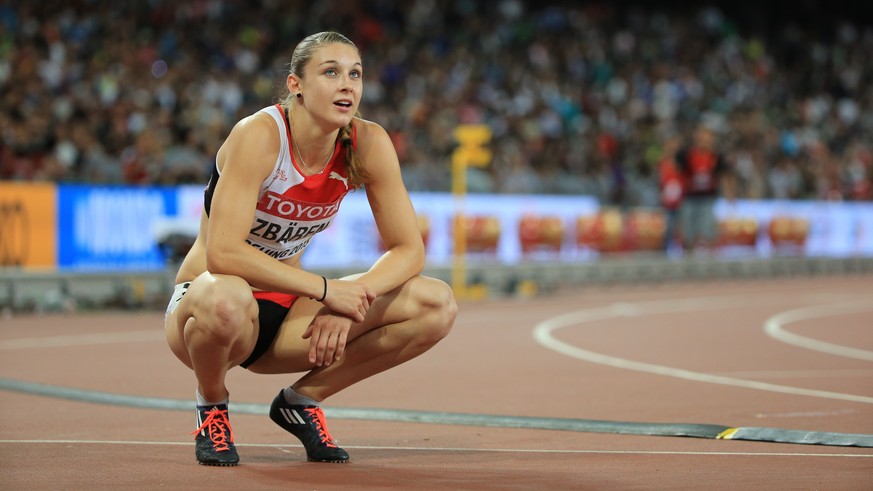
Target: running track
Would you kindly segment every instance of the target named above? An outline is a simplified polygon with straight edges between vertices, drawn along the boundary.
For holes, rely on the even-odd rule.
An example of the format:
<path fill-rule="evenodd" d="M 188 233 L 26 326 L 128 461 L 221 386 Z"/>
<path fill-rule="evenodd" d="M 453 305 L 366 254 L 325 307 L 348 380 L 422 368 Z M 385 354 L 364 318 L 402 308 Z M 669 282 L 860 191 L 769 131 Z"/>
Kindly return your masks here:
<path fill-rule="evenodd" d="M 670 283 L 576 289 L 534 299 L 464 302 L 454 332 L 432 351 L 405 365 L 355 386 L 327 401 L 332 433 L 353 456 L 349 465 L 307 463 L 302 449 L 261 413 L 277 391 L 294 377 L 256 375 L 237 369 L 231 372 L 232 422 L 243 465 L 233 468 L 209 468 L 195 464 L 191 437 L 193 376 L 169 354 L 162 337 L 161 312 L 28 316 L 0 319 L 0 489 L 484 489 L 872 489 L 873 447 L 824 445 L 632 434 L 641 423 L 668 423 L 677 429 L 764 428 L 786 436 L 800 429 L 833 442 L 848 433 L 865 442 L 873 436 L 873 281 L 867 276 L 731 282 Z"/>

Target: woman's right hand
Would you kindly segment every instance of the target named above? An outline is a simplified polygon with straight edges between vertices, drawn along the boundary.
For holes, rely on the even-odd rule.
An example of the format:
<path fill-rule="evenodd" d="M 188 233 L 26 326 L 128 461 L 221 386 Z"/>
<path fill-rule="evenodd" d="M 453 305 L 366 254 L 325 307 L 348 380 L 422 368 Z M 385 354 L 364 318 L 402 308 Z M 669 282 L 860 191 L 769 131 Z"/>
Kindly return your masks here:
<path fill-rule="evenodd" d="M 327 280 L 327 290 L 326 295 L 322 303 L 333 311 L 337 313 L 349 316 L 355 322 L 362 322 L 371 304 L 375 300 L 376 296 L 366 284 L 357 281 L 339 280 Z"/>

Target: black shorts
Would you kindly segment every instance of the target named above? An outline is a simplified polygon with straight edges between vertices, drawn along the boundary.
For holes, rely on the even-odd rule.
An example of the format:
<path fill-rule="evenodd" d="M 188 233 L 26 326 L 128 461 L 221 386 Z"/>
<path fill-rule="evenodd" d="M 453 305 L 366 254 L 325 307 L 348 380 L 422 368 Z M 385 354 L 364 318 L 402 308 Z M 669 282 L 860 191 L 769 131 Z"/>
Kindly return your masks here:
<path fill-rule="evenodd" d="M 247 359 L 240 364 L 243 368 L 247 368 L 261 357 L 270 347 L 278 334 L 281 325 L 290 309 L 290 307 L 286 307 L 272 301 L 258 298 L 256 300 L 259 307 L 259 331 L 255 346 L 252 352 Z"/>
<path fill-rule="evenodd" d="M 292 295 L 258 291 L 253 293 L 259 307 L 259 332 L 254 349 L 247 359 L 241 363 L 242 368 L 246 368 L 256 361 L 269 349 L 277 335 L 283 321 L 297 297 Z M 176 284 L 165 314 L 165 318 L 176 309 L 181 299 L 186 293 L 191 282 Z"/>

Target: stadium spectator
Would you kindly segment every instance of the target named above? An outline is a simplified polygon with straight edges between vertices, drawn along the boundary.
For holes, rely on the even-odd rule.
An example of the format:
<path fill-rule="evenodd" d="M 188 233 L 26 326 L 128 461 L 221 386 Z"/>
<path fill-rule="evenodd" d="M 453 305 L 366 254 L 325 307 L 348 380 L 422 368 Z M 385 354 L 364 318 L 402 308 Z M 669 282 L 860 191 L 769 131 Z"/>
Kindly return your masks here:
<path fill-rule="evenodd" d="M 676 155 L 680 148 L 681 138 L 674 136 L 665 140 L 659 159 L 659 180 L 660 202 L 665 214 L 665 230 L 663 248 L 666 253 L 672 250 L 681 240 L 679 225 L 679 211 L 681 207 L 684 194 L 684 182 L 676 161 Z"/>
<path fill-rule="evenodd" d="M 726 178 L 732 174 L 721 152 L 716 146 L 716 133 L 703 123 L 695 129 L 690 145 L 677 153 L 675 159 L 683 184 L 682 200 L 679 209 L 679 217 L 683 244 L 686 251 L 691 251 L 698 248 L 709 249 L 714 246 L 718 231 L 714 208 L 716 199 L 729 185 Z"/>
<path fill-rule="evenodd" d="M 69 2 L 41 1 L 0 5 L 0 21 L 4 42 L 0 44 L 0 178 L 16 180 L 46 179 L 118 183 L 187 182 L 203 176 L 191 168 L 209 169 L 215 152 L 234 121 L 254 110 L 282 80 L 285 40 L 328 27 L 350 32 L 373 70 L 363 104 L 364 116 L 384 122 L 393 139 L 420 154 L 411 156 L 400 149 L 402 162 L 446 167 L 452 151 L 452 127 L 464 123 L 485 123 L 493 127 L 495 148 L 510 144 L 519 151 L 513 159 L 497 158 L 475 190 L 505 192 L 594 193 L 607 204 L 635 205 L 638 182 L 657 185 L 656 163 L 645 155 L 662 134 L 687 132 L 700 119 L 717 119 L 723 152 L 737 170 L 737 198 L 773 198 L 770 173 L 788 155 L 802 177 L 797 199 L 870 200 L 871 169 L 864 156 L 873 152 L 873 100 L 866 94 L 873 74 L 865 60 L 873 47 L 872 7 L 865 2 L 831 4 L 803 3 L 786 10 L 777 5 L 716 2 L 691 10 L 682 2 L 649 5 L 642 2 L 571 2 L 414 0 L 409 2 L 350 2 L 336 15 L 329 1 L 313 5 L 215 0 L 208 2 Z M 172 152 L 144 152 L 143 131 L 170 150 L 196 142 L 198 156 L 180 173 Z M 409 188 L 446 191 L 450 183 L 418 171 L 425 178 Z M 70 125 L 83 126 L 96 137 L 99 147 L 84 138 L 70 138 Z M 538 176 L 529 187 L 502 177 L 520 172 Z M 601 135 L 609 135 L 615 154 L 602 155 Z M 125 158 L 125 171 L 110 170 L 105 164 Z M 49 153 L 59 160 L 43 171 Z M 98 166 L 86 154 L 105 155 Z"/>
<path fill-rule="evenodd" d="M 802 177 L 794 161 L 789 156 L 782 156 L 777 161 L 775 165 L 769 170 L 767 178 L 771 196 L 775 199 L 797 199 L 801 194 L 802 184 Z"/>

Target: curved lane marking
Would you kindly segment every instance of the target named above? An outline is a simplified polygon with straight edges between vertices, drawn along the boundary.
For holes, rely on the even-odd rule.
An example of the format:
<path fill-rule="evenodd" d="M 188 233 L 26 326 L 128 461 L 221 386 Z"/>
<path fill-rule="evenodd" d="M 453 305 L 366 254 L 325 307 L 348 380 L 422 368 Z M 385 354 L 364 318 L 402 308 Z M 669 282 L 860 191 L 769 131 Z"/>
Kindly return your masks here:
<path fill-rule="evenodd" d="M 783 329 L 784 325 L 800 321 L 819 318 L 864 312 L 873 311 L 873 304 L 844 303 L 846 304 L 809 306 L 783 312 L 769 318 L 765 321 L 764 332 L 769 336 L 779 341 L 799 347 L 834 355 L 869 361 L 873 361 L 873 351 L 866 350 L 829 343 L 790 332 Z"/>
<path fill-rule="evenodd" d="M 873 404 L 873 397 L 788 386 L 715 375 L 672 367 L 636 361 L 586 350 L 555 338 L 552 333 L 562 328 L 625 316 L 629 317 L 661 313 L 692 312 L 723 309 L 733 307 L 748 306 L 753 302 L 748 299 L 738 298 L 709 297 L 683 300 L 652 301 L 633 304 L 623 303 L 572 312 L 548 319 L 536 325 L 533 331 L 533 338 L 542 346 L 570 357 L 599 364 L 647 373 L 707 383 L 725 385 L 788 394 Z"/>

